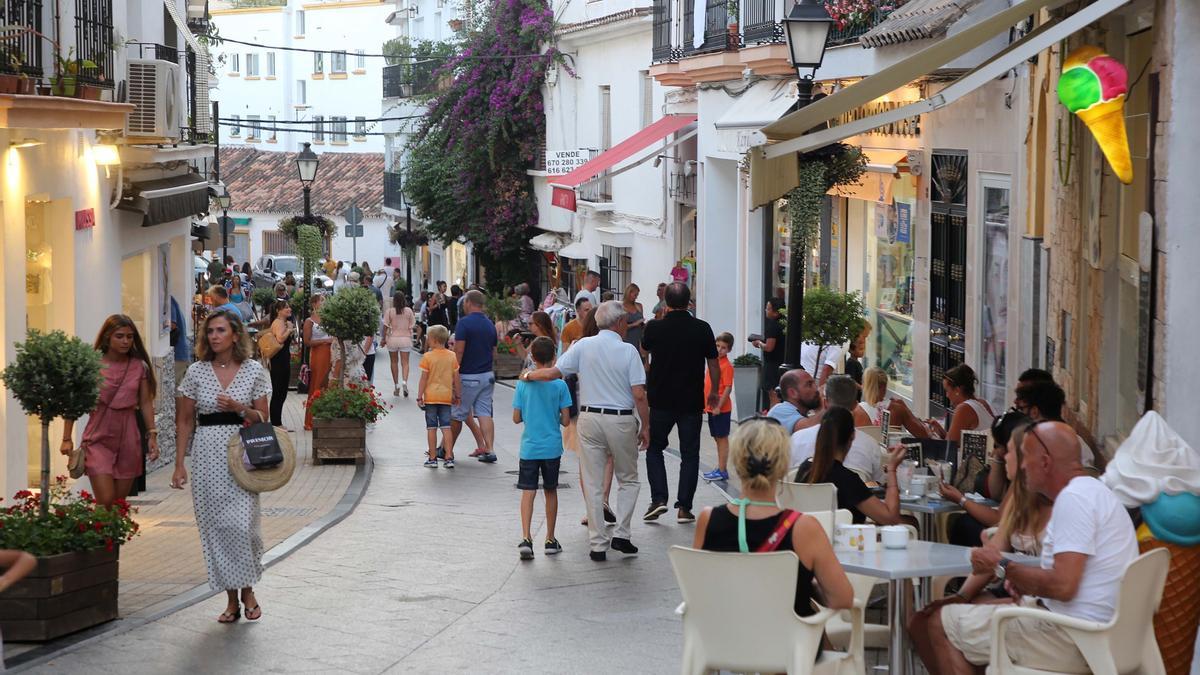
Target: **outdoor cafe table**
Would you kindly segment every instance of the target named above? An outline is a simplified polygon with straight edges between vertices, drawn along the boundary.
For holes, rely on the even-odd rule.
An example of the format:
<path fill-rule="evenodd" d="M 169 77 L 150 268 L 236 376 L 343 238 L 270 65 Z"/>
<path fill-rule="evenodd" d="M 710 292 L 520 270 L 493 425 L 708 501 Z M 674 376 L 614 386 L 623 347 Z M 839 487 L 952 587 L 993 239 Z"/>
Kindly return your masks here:
<path fill-rule="evenodd" d="M 917 515 L 920 526 L 920 535 L 929 540 L 934 540 L 934 526 L 935 518 L 938 514 L 958 512 L 965 512 L 964 508 L 954 502 L 933 496 L 925 496 L 918 499 L 901 499 L 899 508 L 903 511 L 908 511 Z M 978 503 L 993 507 L 997 507 L 998 503 L 988 500 L 974 500 Z"/>
<path fill-rule="evenodd" d="M 835 554 L 845 572 L 886 580 L 888 584 L 889 622 L 889 672 L 893 675 L 901 675 L 905 670 L 906 659 L 904 651 L 905 635 L 905 618 L 903 610 L 904 586 L 906 580 L 917 578 L 924 579 L 939 576 L 966 576 L 971 573 L 970 548 L 932 542 L 910 540 L 905 549 L 886 549 L 880 544 L 877 550 L 864 552 L 844 547 L 835 547 Z"/>

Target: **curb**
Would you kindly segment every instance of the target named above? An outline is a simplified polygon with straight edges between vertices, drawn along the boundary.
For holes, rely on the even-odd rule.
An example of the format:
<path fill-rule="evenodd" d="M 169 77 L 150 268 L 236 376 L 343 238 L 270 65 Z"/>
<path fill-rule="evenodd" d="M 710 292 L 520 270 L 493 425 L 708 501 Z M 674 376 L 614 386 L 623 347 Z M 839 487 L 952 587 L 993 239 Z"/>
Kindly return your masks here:
<path fill-rule="evenodd" d="M 11 673 L 24 672 L 44 664 L 53 659 L 107 638 L 130 631 L 222 593 L 213 590 L 205 583 L 167 600 L 157 603 L 147 609 L 147 616 L 127 620 L 121 619 L 73 634 L 5 660 L 4 664 Z M 328 513 L 306 526 L 264 553 L 263 560 L 264 569 L 269 568 L 301 548 L 350 515 L 361 501 L 370 483 L 375 463 L 368 450 L 365 462 L 356 466 L 355 474 L 342 498 Z"/>

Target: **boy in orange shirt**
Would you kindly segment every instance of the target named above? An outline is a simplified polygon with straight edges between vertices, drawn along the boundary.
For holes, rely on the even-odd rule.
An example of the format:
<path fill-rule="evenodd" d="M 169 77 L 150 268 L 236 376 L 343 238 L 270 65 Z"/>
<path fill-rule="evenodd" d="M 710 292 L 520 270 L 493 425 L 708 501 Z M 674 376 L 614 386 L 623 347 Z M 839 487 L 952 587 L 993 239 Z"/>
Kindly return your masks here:
<path fill-rule="evenodd" d="M 427 336 L 428 349 L 418 365 L 422 373 L 419 384 L 417 404 L 424 409 L 427 429 L 428 458 L 423 465 L 428 468 L 437 468 L 437 430 L 442 429 L 442 447 L 446 448 L 443 467 L 449 469 L 454 468 L 452 445 L 448 439 L 451 423 L 451 407 L 460 402 L 461 386 L 458 362 L 454 352 L 446 348 L 450 333 L 445 326 L 436 325 L 429 328 Z"/>
<path fill-rule="evenodd" d="M 716 407 L 708 410 L 709 430 L 717 445 L 718 467 L 702 476 L 707 481 L 728 480 L 727 464 L 729 453 L 729 441 L 732 407 L 731 396 L 734 374 L 733 368 L 728 356 L 734 345 L 734 339 L 731 333 L 723 332 L 715 338 L 720 375 L 719 386 L 719 399 Z M 710 378 L 705 378 L 705 395 L 707 399 L 711 386 Z"/>

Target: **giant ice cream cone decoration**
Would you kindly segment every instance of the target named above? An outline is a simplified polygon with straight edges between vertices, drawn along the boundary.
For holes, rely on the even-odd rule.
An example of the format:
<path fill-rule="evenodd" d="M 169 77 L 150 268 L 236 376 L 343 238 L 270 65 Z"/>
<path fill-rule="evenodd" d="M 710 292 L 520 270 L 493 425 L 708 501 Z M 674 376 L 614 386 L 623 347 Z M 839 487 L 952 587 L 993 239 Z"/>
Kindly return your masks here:
<path fill-rule="evenodd" d="M 1123 65 L 1094 46 L 1083 46 L 1070 53 L 1064 62 L 1058 85 L 1058 94 L 1061 102 L 1087 124 L 1118 179 L 1127 185 L 1133 181 L 1133 170 L 1123 111 L 1127 89 L 1127 71 Z"/>

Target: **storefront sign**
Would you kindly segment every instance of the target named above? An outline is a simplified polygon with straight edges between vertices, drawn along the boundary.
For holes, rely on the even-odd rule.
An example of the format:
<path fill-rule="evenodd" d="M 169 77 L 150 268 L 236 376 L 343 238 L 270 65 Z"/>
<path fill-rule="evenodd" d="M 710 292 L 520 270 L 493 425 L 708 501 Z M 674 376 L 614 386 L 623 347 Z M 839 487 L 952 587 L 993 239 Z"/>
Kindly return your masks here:
<path fill-rule="evenodd" d="M 95 226 L 95 217 L 93 208 L 88 208 L 75 212 L 75 230 L 82 230 L 91 228 Z"/>
<path fill-rule="evenodd" d="M 897 232 L 896 241 L 903 243 L 911 243 L 911 205 L 903 202 L 896 202 Z"/>
<path fill-rule="evenodd" d="M 842 114 L 838 119 L 838 124 L 842 125 L 883 113 L 888 112 L 910 105 L 914 101 L 876 101 Z M 921 116 L 917 115 L 883 125 L 864 132 L 870 134 L 890 135 L 912 137 L 919 137 L 921 133 Z"/>
<path fill-rule="evenodd" d="M 545 155 L 546 174 L 552 176 L 558 176 L 565 175 L 584 165 L 591 157 L 591 150 L 582 148 L 574 150 L 546 150 Z"/>
<path fill-rule="evenodd" d="M 571 211 L 576 211 L 576 193 L 573 189 L 554 186 L 552 192 L 552 205 Z"/>

